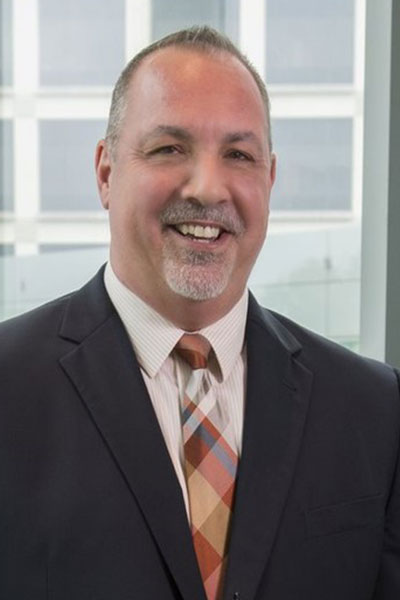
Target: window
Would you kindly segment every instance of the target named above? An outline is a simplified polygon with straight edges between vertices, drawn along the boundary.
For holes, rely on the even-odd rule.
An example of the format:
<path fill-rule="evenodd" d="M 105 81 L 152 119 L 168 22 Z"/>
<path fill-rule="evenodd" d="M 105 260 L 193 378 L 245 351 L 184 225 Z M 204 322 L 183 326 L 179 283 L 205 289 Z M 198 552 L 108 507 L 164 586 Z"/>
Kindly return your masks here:
<path fill-rule="evenodd" d="M 97 192 L 93 163 L 93 149 L 104 134 L 106 127 L 106 121 L 68 120 L 44 120 L 39 123 L 41 167 L 40 171 L 41 211 L 93 211 L 100 210 L 101 206 Z"/>
<path fill-rule="evenodd" d="M 12 82 L 12 21 L 11 16 L 12 4 L 12 0 L 0 0 L 0 86 L 9 86 Z"/>
<path fill-rule="evenodd" d="M 267 0 L 267 50 L 268 80 L 270 84 L 353 84 L 354 76 L 354 58 L 353 53 L 355 4 L 350 0 L 301 0 Z"/>
<path fill-rule="evenodd" d="M 194 23 L 202 23 L 207 24 L 219 30 L 224 29 L 224 1 L 218 0 L 203 0 L 201 3 L 193 0 L 173 0 L 166 3 L 162 0 L 153 0 L 152 5 L 152 39 L 158 39 L 177 30 L 190 26 Z"/>
<path fill-rule="evenodd" d="M 40 71 L 40 84 L 46 86 L 54 86 L 77 85 L 81 86 L 106 85 L 113 85 L 118 75 L 125 58 L 124 51 L 124 0 L 93 0 L 58 2 L 51 0 L 40 0 L 39 5 Z"/>
<path fill-rule="evenodd" d="M 322 118 L 320 119 L 297 118 L 293 119 L 275 119 L 273 123 L 274 147 L 278 157 L 279 173 L 273 195 L 273 209 L 280 211 L 350 211 L 352 202 L 351 180 L 352 176 L 352 120 L 339 118 L 335 119 Z"/>
<path fill-rule="evenodd" d="M 11 120 L 7 119 L 8 120 L 0 120 L 0 179 L 1 183 L 0 188 L 0 211 L 13 211 L 13 180 L 12 176 L 13 170 L 13 128 Z"/>
<path fill-rule="evenodd" d="M 0 273 L 4 285 L 0 297 L 0 318 L 10 316 L 82 284 L 107 257 L 108 231 L 107 216 L 98 200 L 93 165 L 95 141 L 104 136 L 112 87 L 125 62 L 149 42 L 182 27 L 206 23 L 228 34 L 244 51 L 268 83 L 272 106 L 272 138 L 278 158 L 278 176 L 271 203 L 272 210 L 267 241 L 249 282 L 261 302 L 344 344 L 357 348 L 359 331 L 360 244 L 363 113 L 363 53 L 365 0 L 209 0 L 198 2 L 191 0 L 71 0 L 62 3 L 51 0 L 0 0 L 1 22 L 0 93 Z"/>

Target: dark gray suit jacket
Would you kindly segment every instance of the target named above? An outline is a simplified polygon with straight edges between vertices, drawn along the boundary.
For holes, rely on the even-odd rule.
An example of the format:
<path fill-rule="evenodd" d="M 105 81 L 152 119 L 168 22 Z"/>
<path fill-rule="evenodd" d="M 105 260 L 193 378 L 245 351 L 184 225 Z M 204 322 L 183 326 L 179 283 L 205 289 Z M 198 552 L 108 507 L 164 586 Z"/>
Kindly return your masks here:
<path fill-rule="evenodd" d="M 4 600 L 205 600 L 181 492 L 128 337 L 106 293 L 101 272 L 81 290 L 0 326 L 0 598 Z M 359 357 L 258 306 L 251 297 L 246 332 L 248 363 L 247 392 L 242 457 L 240 462 L 224 599 L 257 600 L 400 600 L 400 499 L 397 469 L 400 423 L 399 383 L 393 368 Z"/>

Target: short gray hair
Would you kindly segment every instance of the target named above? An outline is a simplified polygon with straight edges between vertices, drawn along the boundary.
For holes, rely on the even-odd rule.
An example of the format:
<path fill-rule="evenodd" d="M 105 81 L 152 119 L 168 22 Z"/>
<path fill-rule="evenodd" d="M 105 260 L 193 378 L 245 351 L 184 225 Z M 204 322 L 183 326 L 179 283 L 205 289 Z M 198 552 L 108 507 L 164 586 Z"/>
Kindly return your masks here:
<path fill-rule="evenodd" d="M 265 109 L 269 149 L 272 151 L 270 108 L 269 96 L 265 85 L 260 75 L 248 59 L 233 43 L 228 37 L 208 26 L 193 26 L 193 27 L 181 30 L 166 36 L 159 40 L 154 42 L 143 49 L 130 60 L 119 76 L 113 91 L 106 136 L 106 140 L 110 150 L 111 156 L 115 156 L 117 144 L 120 132 L 122 121 L 124 117 L 127 105 L 127 91 L 134 73 L 146 57 L 159 50 L 172 46 L 185 48 L 205 53 L 226 52 L 237 58 L 251 74 L 260 92 Z"/>

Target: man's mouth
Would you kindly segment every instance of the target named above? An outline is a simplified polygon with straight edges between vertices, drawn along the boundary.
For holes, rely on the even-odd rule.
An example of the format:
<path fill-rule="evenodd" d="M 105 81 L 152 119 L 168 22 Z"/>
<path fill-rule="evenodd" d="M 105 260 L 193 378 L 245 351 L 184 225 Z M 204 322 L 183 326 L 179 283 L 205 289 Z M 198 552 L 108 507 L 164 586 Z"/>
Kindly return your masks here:
<path fill-rule="evenodd" d="M 221 227 L 210 225 L 201 225 L 194 223 L 180 223 L 173 225 L 173 228 L 183 236 L 191 238 L 197 240 L 212 241 L 216 241 L 221 235 L 225 230 Z"/>

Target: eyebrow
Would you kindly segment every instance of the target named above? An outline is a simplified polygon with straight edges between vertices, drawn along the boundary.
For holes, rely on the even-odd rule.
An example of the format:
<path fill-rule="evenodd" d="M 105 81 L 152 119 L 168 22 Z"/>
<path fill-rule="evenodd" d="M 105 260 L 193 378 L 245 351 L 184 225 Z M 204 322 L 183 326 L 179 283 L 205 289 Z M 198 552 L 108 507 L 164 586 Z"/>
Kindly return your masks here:
<path fill-rule="evenodd" d="M 188 142 L 193 141 L 194 137 L 187 129 L 176 126 L 166 125 L 159 125 L 143 136 L 142 140 L 143 144 L 150 141 L 154 138 L 164 135 L 169 135 L 177 139 Z M 247 141 L 255 143 L 259 151 L 261 151 L 262 147 L 261 141 L 253 131 L 249 130 L 231 132 L 222 137 L 222 141 L 224 144 L 228 144 Z"/>
<path fill-rule="evenodd" d="M 169 135 L 172 137 L 179 139 L 183 141 L 192 141 L 193 137 L 186 129 L 175 126 L 165 125 L 159 125 L 143 136 L 142 141 L 144 143 L 151 141 L 154 138 L 164 135 Z"/>
<path fill-rule="evenodd" d="M 261 151 L 262 145 L 260 140 L 256 134 L 252 131 L 239 131 L 237 132 L 233 132 L 226 135 L 223 139 L 224 143 L 233 143 L 245 141 L 249 141 L 256 144 L 259 150 Z"/>

